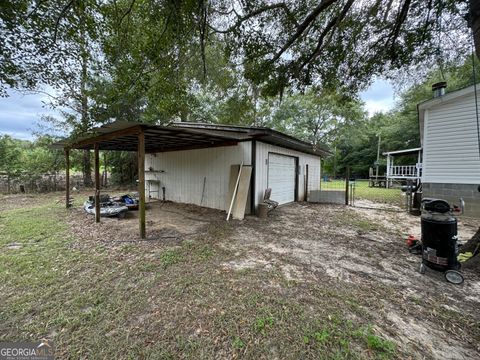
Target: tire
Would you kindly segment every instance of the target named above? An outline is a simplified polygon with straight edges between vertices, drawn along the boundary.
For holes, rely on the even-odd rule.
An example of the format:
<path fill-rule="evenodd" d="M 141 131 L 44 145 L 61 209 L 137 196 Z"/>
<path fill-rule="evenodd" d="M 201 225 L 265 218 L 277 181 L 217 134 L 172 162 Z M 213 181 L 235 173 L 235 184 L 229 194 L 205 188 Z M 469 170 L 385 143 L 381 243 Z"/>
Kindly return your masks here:
<path fill-rule="evenodd" d="M 464 278 L 462 274 L 458 271 L 454 270 L 449 270 L 444 273 L 445 278 L 447 281 L 447 282 L 458 285 L 462 284 L 464 282 Z"/>

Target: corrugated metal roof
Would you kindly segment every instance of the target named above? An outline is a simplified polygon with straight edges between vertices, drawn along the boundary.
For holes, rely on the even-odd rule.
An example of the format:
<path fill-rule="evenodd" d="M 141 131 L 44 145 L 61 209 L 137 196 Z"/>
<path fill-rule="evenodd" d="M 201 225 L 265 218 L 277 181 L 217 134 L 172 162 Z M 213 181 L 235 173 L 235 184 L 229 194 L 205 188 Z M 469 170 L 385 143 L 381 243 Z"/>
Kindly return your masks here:
<path fill-rule="evenodd" d="M 188 122 L 180 122 L 178 123 L 172 123 L 172 126 L 193 129 L 212 130 L 216 132 L 223 132 L 243 134 L 249 138 L 257 138 L 263 141 L 288 147 L 294 146 L 296 150 L 308 152 L 314 149 L 313 154 L 318 154 L 324 156 L 332 154 L 324 144 L 318 144 L 316 150 L 312 144 L 286 134 L 266 127 L 256 127 L 237 125 L 211 124 Z"/>
<path fill-rule="evenodd" d="M 326 147 L 316 148 L 311 144 L 274 130 L 262 127 L 251 127 L 194 123 L 173 123 L 169 126 L 154 125 L 135 122 L 116 121 L 94 129 L 90 132 L 79 137 L 71 138 L 55 143 L 53 147 L 60 148 L 83 149 L 92 149 L 96 143 L 100 150 L 111 150 L 136 151 L 138 146 L 138 132 L 143 131 L 145 135 L 145 144 L 146 152 L 157 152 L 208 147 L 212 146 L 231 145 L 241 141 L 258 140 L 268 143 L 285 147 L 311 154 L 322 156 L 330 155 Z"/>
<path fill-rule="evenodd" d="M 385 152 L 381 153 L 384 155 L 409 155 L 419 153 L 417 152 L 422 151 L 422 147 L 420 147 L 416 148 L 406 149 L 393 151 Z"/>

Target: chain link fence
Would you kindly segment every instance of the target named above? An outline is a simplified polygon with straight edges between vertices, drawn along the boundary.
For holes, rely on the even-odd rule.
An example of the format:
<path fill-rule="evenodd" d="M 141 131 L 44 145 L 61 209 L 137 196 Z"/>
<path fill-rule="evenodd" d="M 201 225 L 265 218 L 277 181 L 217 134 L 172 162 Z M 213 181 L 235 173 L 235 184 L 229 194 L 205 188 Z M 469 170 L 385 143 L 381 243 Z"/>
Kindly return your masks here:
<path fill-rule="evenodd" d="M 389 188 L 378 186 L 372 186 L 370 179 L 350 179 L 349 184 L 349 200 L 350 205 L 357 207 L 368 208 L 382 209 L 394 211 L 405 211 L 407 208 L 407 197 L 400 187 L 395 187 Z"/>

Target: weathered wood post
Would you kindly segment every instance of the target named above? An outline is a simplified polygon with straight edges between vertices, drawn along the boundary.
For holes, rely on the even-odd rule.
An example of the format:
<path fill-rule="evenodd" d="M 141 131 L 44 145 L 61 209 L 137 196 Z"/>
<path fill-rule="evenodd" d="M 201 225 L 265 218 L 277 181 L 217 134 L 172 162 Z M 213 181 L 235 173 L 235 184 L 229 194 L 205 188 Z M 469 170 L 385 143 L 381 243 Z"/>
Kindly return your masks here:
<path fill-rule="evenodd" d="M 66 191 L 66 208 L 69 208 L 71 204 L 70 203 L 70 154 L 70 150 L 69 148 L 65 148 L 65 155 L 66 177 L 65 181 Z"/>
<path fill-rule="evenodd" d="M 140 237 L 145 240 L 146 236 L 146 229 L 145 206 L 145 135 L 143 129 L 141 129 L 138 135 L 138 149 L 137 153 L 138 157 L 138 175 L 139 209 L 139 223 Z"/>
<path fill-rule="evenodd" d="M 99 160 L 99 148 L 98 143 L 94 143 L 94 161 L 95 183 L 95 220 L 98 224 L 100 221 L 100 176 L 99 171 L 100 167 Z"/>

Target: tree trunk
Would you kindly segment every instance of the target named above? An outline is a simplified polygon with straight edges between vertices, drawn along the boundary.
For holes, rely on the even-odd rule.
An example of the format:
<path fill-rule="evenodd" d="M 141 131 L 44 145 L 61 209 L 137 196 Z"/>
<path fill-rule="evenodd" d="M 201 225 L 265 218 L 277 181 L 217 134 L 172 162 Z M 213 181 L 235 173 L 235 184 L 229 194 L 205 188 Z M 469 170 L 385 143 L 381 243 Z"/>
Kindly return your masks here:
<path fill-rule="evenodd" d="M 88 82 L 88 63 L 89 57 L 87 49 L 87 41 L 85 27 L 85 12 L 84 5 L 80 5 L 79 9 L 80 13 L 80 40 L 79 44 L 80 48 L 81 64 L 80 90 L 81 100 L 81 127 L 84 132 L 88 131 L 90 126 L 89 122 L 88 109 L 87 80 Z M 93 183 L 92 178 L 90 151 L 85 149 L 83 159 L 83 174 L 84 186 L 91 187 Z"/>
<path fill-rule="evenodd" d="M 474 236 L 466 243 L 460 248 L 460 251 L 463 253 L 468 252 L 472 252 L 472 253 L 477 249 L 478 251 L 477 247 L 480 242 L 480 228 L 479 228 Z"/>
<path fill-rule="evenodd" d="M 106 187 L 107 187 L 108 184 L 107 183 L 108 180 L 107 179 L 108 174 L 107 169 L 107 154 L 108 153 L 104 152 L 104 179 L 103 186 Z"/>
<path fill-rule="evenodd" d="M 480 271 L 480 256 L 479 252 L 480 248 L 480 227 L 474 236 L 466 243 L 460 248 L 460 252 L 464 253 L 467 252 L 471 252 L 474 256 L 467 260 L 466 262 L 462 263 L 462 268 Z"/>
<path fill-rule="evenodd" d="M 475 271 L 480 271 L 480 256 L 479 252 L 480 246 L 480 227 L 478 230 L 467 243 L 460 248 L 461 253 L 470 252 L 475 256 L 473 256 L 462 264 L 462 269 L 469 269 Z"/>
<path fill-rule="evenodd" d="M 474 42 L 475 48 L 475 52 L 478 58 L 480 58 L 480 1 L 476 0 L 470 0 L 469 12 L 470 22 L 470 26 L 473 33 Z"/>
<path fill-rule="evenodd" d="M 85 187 L 91 187 L 93 184 L 91 170 L 91 161 L 90 150 L 84 150 L 83 159 L 83 182 Z"/>

